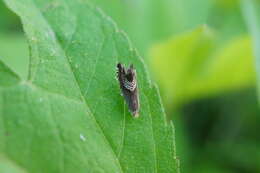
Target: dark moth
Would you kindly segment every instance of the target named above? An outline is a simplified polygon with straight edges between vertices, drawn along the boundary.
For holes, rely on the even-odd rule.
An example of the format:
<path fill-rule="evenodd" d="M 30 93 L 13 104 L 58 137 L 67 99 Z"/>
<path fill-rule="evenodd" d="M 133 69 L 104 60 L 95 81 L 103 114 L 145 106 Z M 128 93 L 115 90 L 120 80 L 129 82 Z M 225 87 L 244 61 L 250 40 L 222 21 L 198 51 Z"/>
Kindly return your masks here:
<path fill-rule="evenodd" d="M 117 66 L 118 72 L 117 70 L 117 75 L 121 90 L 122 93 L 128 106 L 128 108 L 131 113 L 134 117 L 138 117 L 139 116 L 138 111 L 139 113 L 139 100 L 137 82 L 136 75 L 136 71 L 133 66 L 133 63 L 129 68 L 125 68 L 121 63 L 118 63 Z"/>

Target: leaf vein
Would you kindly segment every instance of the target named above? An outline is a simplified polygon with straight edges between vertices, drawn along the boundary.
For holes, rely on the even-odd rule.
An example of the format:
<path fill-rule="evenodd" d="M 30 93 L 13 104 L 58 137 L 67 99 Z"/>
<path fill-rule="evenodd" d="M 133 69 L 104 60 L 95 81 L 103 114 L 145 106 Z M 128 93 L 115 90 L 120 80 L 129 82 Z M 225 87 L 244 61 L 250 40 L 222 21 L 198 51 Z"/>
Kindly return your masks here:
<path fill-rule="evenodd" d="M 79 83 L 74 73 L 72 65 L 68 58 L 67 53 L 61 43 L 56 39 L 57 44 L 60 46 L 61 46 L 63 52 L 66 60 L 75 82 L 80 92 L 81 97 L 84 104 L 89 111 L 89 112 L 95 123 L 97 127 L 98 128 L 99 128 L 103 137 L 105 141 L 108 145 L 116 162 L 118 165 L 121 172 L 123 172 L 122 169 L 122 167 L 116 155 L 114 150 L 112 149 L 112 145 L 111 143 L 105 135 L 103 129 L 102 129 L 100 124 L 97 121 L 86 101 L 85 96 L 84 98 L 83 93 L 79 85 Z M 53 32 L 54 31 L 48 20 L 46 19 L 44 15 L 41 14 L 43 19 L 44 19 L 46 23 L 50 28 Z M 74 17 L 77 18 L 77 16 Z M 35 7 L 37 8 L 36 5 Z M 69 46 L 68 44 L 67 46 Z"/>

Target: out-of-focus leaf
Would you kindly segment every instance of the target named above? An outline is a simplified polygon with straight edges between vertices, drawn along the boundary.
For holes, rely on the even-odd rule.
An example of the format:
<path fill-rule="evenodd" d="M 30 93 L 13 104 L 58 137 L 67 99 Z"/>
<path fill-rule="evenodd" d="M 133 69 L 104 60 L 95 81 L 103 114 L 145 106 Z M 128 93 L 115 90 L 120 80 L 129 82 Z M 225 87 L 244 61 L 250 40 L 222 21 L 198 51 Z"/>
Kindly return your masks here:
<path fill-rule="evenodd" d="M 239 0 L 227 0 L 229 1 L 225 0 L 218 0 L 217 2 L 216 0 L 216 5 L 218 5 L 224 8 L 230 8 L 228 9 L 233 8 L 238 5 L 239 5 Z"/>
<path fill-rule="evenodd" d="M 162 40 L 167 38 L 174 34 L 181 32 L 184 30 L 193 28 L 201 24 L 205 23 L 208 18 L 212 4 L 214 4 L 214 0 L 146 0 L 105 0 L 90 0 L 92 1 L 106 11 L 110 15 L 114 18 L 119 25 L 121 27 L 127 32 L 142 54 L 146 54 L 148 49 L 154 42 Z"/>
<path fill-rule="evenodd" d="M 13 163 L 17 164 L 28 172 L 42 173 L 73 172 L 81 173 L 90 172 L 179 172 L 175 157 L 174 135 L 173 126 L 166 123 L 165 115 L 160 100 L 157 89 L 150 81 L 143 63 L 129 42 L 125 34 L 121 32 L 109 18 L 85 1 L 57 0 L 6 0 L 5 3 L 21 18 L 30 49 L 30 63 L 28 80 L 21 79 L 4 64 L 0 60 L 0 76 L 4 76 L 5 80 L 0 82 L 0 154 L 5 156 Z M 138 87 L 140 94 L 140 110 L 138 119 L 133 119 L 124 104 L 124 100 L 120 95 L 118 82 L 115 78 L 116 66 L 118 62 L 128 65 L 132 62 L 137 70 L 138 78 Z"/>
<path fill-rule="evenodd" d="M 214 6 L 212 7 L 210 11 L 211 11 L 207 21 L 207 25 L 215 29 L 215 32 L 217 32 L 218 37 L 216 38 L 218 43 L 221 43 L 217 45 L 223 45 L 223 42 L 232 40 L 233 39 L 242 34 L 247 34 L 247 30 L 241 12 L 239 4 L 237 0 L 227 0 L 229 1 L 223 0 L 218 0 Z"/>
<path fill-rule="evenodd" d="M 242 10 L 247 24 L 252 36 L 254 45 L 254 54 L 256 58 L 255 62 L 256 66 L 257 76 L 258 94 L 259 102 L 260 100 L 260 1 L 258 0 L 241 0 L 241 8 Z"/>
<path fill-rule="evenodd" d="M 250 39 L 246 36 L 242 36 L 225 44 L 220 48 L 216 50 L 215 37 L 213 32 L 206 26 L 202 26 L 192 31 L 181 35 L 180 35 L 153 47 L 150 53 L 151 58 L 150 61 L 151 67 L 161 86 L 164 93 L 165 93 L 166 103 L 170 104 L 174 103 L 176 105 L 191 100 L 191 99 L 203 97 L 233 89 L 243 88 L 243 87 L 254 84 L 254 78 L 255 74 L 253 68 Z"/>
<path fill-rule="evenodd" d="M 253 141 L 249 139 L 240 139 L 239 135 L 238 135 L 234 137 L 239 139 L 235 140 L 231 140 L 222 142 L 210 143 L 209 145 L 205 147 L 205 155 L 206 156 L 201 159 L 205 161 L 201 163 L 203 163 L 210 159 L 213 164 L 216 163 L 220 165 L 227 165 L 227 163 L 232 167 L 233 167 L 234 172 L 239 172 L 237 171 L 246 172 L 260 172 L 259 162 L 260 162 L 259 142 Z M 216 150 L 212 150 L 213 148 L 217 148 Z M 247 156 L 250 155 L 250 158 Z M 239 132 L 242 133 L 244 132 Z M 222 166 L 217 166 L 220 167 Z"/>

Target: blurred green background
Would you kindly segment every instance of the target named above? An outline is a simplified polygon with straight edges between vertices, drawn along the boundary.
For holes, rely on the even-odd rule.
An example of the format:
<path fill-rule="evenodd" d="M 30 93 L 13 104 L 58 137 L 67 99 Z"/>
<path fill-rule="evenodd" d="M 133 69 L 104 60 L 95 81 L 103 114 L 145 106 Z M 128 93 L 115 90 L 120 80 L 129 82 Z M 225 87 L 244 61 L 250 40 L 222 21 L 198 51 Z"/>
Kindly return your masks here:
<path fill-rule="evenodd" d="M 177 148 L 177 154 L 180 161 L 182 173 L 260 173 L 260 138 L 259 132 L 260 111 L 257 99 L 256 61 L 254 56 L 255 38 L 251 37 L 247 25 L 250 18 L 254 18 L 254 13 L 247 15 L 251 8 L 243 7 L 247 5 L 246 0 L 242 1 L 234 0 L 89 0 L 106 13 L 126 32 L 133 44 L 144 58 L 154 80 L 158 83 L 168 118 L 174 120 Z M 21 23 L 17 16 L 7 9 L 2 1 L 0 1 L 0 58 L 23 78 L 27 77 L 29 53 L 27 42 L 23 33 Z"/>

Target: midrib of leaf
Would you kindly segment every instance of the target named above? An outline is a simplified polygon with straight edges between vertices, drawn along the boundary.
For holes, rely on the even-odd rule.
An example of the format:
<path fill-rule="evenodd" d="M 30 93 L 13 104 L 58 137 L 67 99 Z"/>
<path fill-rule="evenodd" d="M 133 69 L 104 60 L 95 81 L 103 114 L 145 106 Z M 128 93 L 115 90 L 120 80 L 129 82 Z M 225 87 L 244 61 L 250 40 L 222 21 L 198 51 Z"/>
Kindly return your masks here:
<path fill-rule="evenodd" d="M 123 170 L 119 160 L 116 154 L 116 151 L 113 150 L 111 143 L 108 139 L 100 125 L 96 119 L 87 103 L 87 101 L 83 94 L 83 92 L 79 85 L 79 83 L 77 79 L 73 70 L 72 65 L 69 60 L 67 54 L 66 47 L 65 50 L 64 52 L 66 57 L 67 62 L 69 65 L 71 71 L 73 75 L 75 81 L 76 81 L 78 89 L 80 90 L 81 97 L 83 101 L 86 106 L 86 107 L 90 112 L 91 115 L 95 122 L 97 126 L 101 131 L 105 141 L 106 141 L 113 154 L 115 160 L 119 167 L 122 173 L 123 171 Z M 101 45 L 97 55 L 97 59 L 96 62 L 92 75 L 88 84 L 88 86 L 85 92 L 87 94 L 93 78 L 96 72 L 97 65 L 100 57 L 100 54 L 104 45 L 106 37 L 104 33 L 104 38 Z M 77 30 L 78 23 L 77 22 L 78 17 L 77 15 L 75 16 L 76 20 L 76 26 L 72 35 L 71 36 L 70 40 L 67 46 L 66 45 L 67 49 L 70 45 L 74 35 Z M 44 18 L 46 22 L 50 25 L 46 19 Z M 62 47 L 62 44 L 59 43 L 61 47 Z"/>
<path fill-rule="evenodd" d="M 110 141 L 108 139 L 96 118 L 93 114 L 93 110 L 91 110 L 89 105 L 88 105 L 86 97 L 84 97 L 83 91 L 80 85 L 74 70 L 73 69 L 73 65 L 70 63 L 69 58 L 67 54 L 67 49 L 70 45 L 74 35 L 77 30 L 75 26 L 74 31 L 74 32 L 71 36 L 69 43 L 64 46 L 66 48 L 62 49 L 61 49 L 63 54 L 64 54 L 64 59 L 65 57 L 67 62 L 66 62 L 69 67 L 70 71 L 71 74 L 72 72 L 73 79 L 77 86 L 76 86 L 78 91 L 79 89 L 80 93 L 81 101 L 83 101 L 85 107 L 87 111 L 85 112 L 88 117 L 88 111 L 90 115 L 92 120 L 93 119 L 96 125 L 96 126 L 101 132 L 105 142 L 109 147 L 113 155 L 113 157 L 115 161 L 119 167 L 121 171 L 122 172 L 123 172 L 122 167 L 119 160 L 121 152 L 124 146 L 125 126 L 125 116 L 126 118 L 125 112 L 125 108 L 124 111 L 123 132 L 122 130 L 123 135 L 121 139 L 122 143 L 118 153 L 117 155 L 116 152 L 113 148 Z M 158 161 L 156 148 L 158 148 L 154 138 L 154 132 L 155 130 L 153 126 L 153 121 L 151 115 L 151 110 L 150 105 L 148 105 L 148 109 L 147 113 L 149 113 L 149 119 L 151 126 L 149 128 L 151 131 L 153 146 L 154 152 L 153 151 L 154 158 L 150 158 L 155 161 L 155 170 L 157 173 Z M 143 90 L 147 91 L 143 93 L 144 96 L 147 103 L 149 104 L 148 99 L 147 94 L 151 89 L 152 86 L 148 81 L 149 85 L 149 91 L 145 89 Z M 64 97 L 64 98 L 76 101 L 76 100 L 73 99 L 59 93 L 54 92 L 46 90 L 48 93 L 59 95 Z M 41 12 L 39 12 L 39 13 L 51 30 L 54 31 L 50 24 Z M 99 59 L 97 59 L 95 67 L 91 75 L 94 76 L 96 72 L 97 64 L 99 63 Z M 61 42 L 60 43 L 55 36 L 55 40 L 57 44 L 61 48 L 64 48 L 61 46 L 63 46 Z M 89 80 L 88 88 L 90 87 L 93 77 Z M 44 91 L 45 89 L 35 83 L 34 85 L 38 88 L 42 88 Z M 102 43 L 100 50 L 98 54 L 102 51 L 102 48 L 104 43 Z M 143 65 L 142 60 L 137 56 L 138 57 L 138 61 L 142 62 L 141 64 Z M 112 37 L 115 43 L 116 44 L 115 38 L 113 37 Z M 147 82 L 145 77 L 143 80 Z M 34 3 L 34 7 L 37 8 L 35 4 Z M 102 19 L 108 20 L 103 17 Z M 119 60 L 118 57 L 117 55 L 117 60 Z M 118 51 L 115 52 L 118 54 Z M 79 103 L 82 103 L 78 101 L 77 101 Z M 87 88 L 86 93 L 88 90 Z M 38 11 L 40 11 L 39 8 Z M 38 45 L 37 48 L 38 50 Z"/>
<path fill-rule="evenodd" d="M 104 132 L 100 125 L 97 121 L 94 115 L 93 115 L 91 110 L 87 103 L 86 98 L 83 96 L 81 88 L 79 86 L 77 78 L 75 76 L 74 72 L 73 72 L 71 64 L 68 59 L 66 53 L 65 53 L 68 64 L 69 62 L 70 69 L 73 74 L 74 79 L 76 82 L 77 86 L 80 91 L 81 96 L 84 103 L 92 118 L 96 124 L 97 126 L 101 131 L 102 135 L 109 146 L 109 147 L 111 150 L 113 154 L 115 161 L 115 163 L 116 161 L 121 171 L 122 172 L 123 172 L 122 169 L 122 167 L 119 161 L 116 156 L 116 154 L 111 145 L 111 144 L 108 139 L 104 133 Z"/>
<path fill-rule="evenodd" d="M 100 130 L 100 135 L 101 133 L 103 137 L 105 142 L 106 142 L 110 149 L 112 154 L 113 154 L 114 159 L 117 164 L 119 169 L 123 172 L 122 167 L 118 159 L 116 154 L 111 145 L 111 142 L 109 141 L 100 125 L 97 121 L 90 108 L 87 103 L 86 99 L 83 95 L 82 91 L 79 85 L 79 83 L 76 77 L 71 64 L 68 58 L 67 53 L 68 52 L 64 51 L 64 48 L 57 38 L 55 39 L 58 47 L 59 45 L 66 59 L 67 63 L 68 64 L 74 80 L 78 89 L 79 90 L 81 95 L 81 99 L 83 102 L 86 108 L 86 110 L 88 110 L 91 117 L 95 123 L 97 128 Z M 69 98 L 67 96 L 57 93 L 52 92 L 47 90 L 36 84 L 30 82 L 28 82 L 33 80 L 33 72 L 30 69 L 29 76 L 29 81 L 26 83 L 32 86 L 35 86 L 36 89 L 40 88 L 51 94 L 55 94 L 63 97 L 64 98 L 71 100 L 76 101 L 75 99 Z M 30 1 L 33 2 L 33 6 L 37 9 L 42 18 L 48 26 L 52 31 L 55 35 L 55 33 L 52 27 L 46 19 L 44 15 L 43 16 L 40 9 L 35 5 L 34 1 Z M 75 28 L 74 32 L 71 36 L 71 40 L 73 39 L 73 34 L 78 30 Z M 30 59 L 29 61 L 31 66 L 31 64 L 32 56 L 30 51 Z M 102 44 L 100 50 L 98 54 L 102 51 L 102 47 L 103 43 Z M 72 42 L 70 41 L 67 46 L 69 47 L 69 46 L 71 43 Z M 95 68 L 92 76 L 94 76 L 95 70 L 97 68 Z M 39 50 L 37 45 L 37 51 Z M 36 71 L 34 73 L 35 74 L 38 72 Z M 98 60 L 97 58 L 97 62 L 98 64 Z M 38 70 L 37 66 L 36 69 L 37 70 Z M 56 38 L 56 34 L 55 37 Z"/>
<path fill-rule="evenodd" d="M 60 43 L 58 39 L 56 39 L 57 45 L 58 44 L 61 48 L 65 56 L 67 63 L 68 64 L 74 80 L 79 91 L 80 91 L 81 97 L 82 100 L 87 110 L 89 110 L 89 113 L 92 118 L 94 121 L 97 127 L 101 132 L 101 133 L 104 138 L 104 139 L 111 150 L 111 152 L 113 155 L 115 161 L 118 165 L 121 171 L 122 172 L 123 172 L 122 167 L 117 157 L 115 152 L 112 147 L 111 143 L 106 136 L 103 130 L 93 114 L 89 106 L 88 106 L 86 98 L 83 95 L 82 90 L 79 85 L 79 83 L 76 76 L 75 77 L 75 72 L 73 70 L 72 65 L 69 60 L 67 54 L 67 52 L 65 52 L 63 47 L 61 43 Z M 42 17 L 45 21 L 48 26 L 50 27 L 54 34 L 55 34 L 55 32 L 52 27 L 49 23 L 44 16 L 43 14 Z M 72 33 L 71 39 L 72 39 L 75 32 L 76 32 L 76 28 L 73 34 Z M 35 8 L 36 8 L 40 11 L 36 5 L 34 3 Z M 100 54 L 101 51 L 103 46 L 102 46 L 98 54 Z M 69 45 L 72 43 L 69 43 L 68 46 L 69 48 Z M 104 43 L 103 41 L 102 45 L 103 45 Z M 98 64 L 98 60 L 97 58 L 97 62 Z M 92 78 L 90 81 L 91 82 Z M 40 14 L 42 14 L 41 12 Z M 55 37 L 56 38 L 56 34 Z M 90 86 L 90 83 L 89 84 Z"/>
<path fill-rule="evenodd" d="M 79 85 L 79 83 L 76 76 L 74 71 L 73 70 L 72 65 L 69 60 L 67 54 L 67 49 L 70 45 L 73 39 L 74 35 L 77 30 L 78 23 L 77 22 L 78 17 L 76 13 L 75 19 L 76 17 L 76 26 L 68 44 L 63 48 L 62 44 L 56 39 L 57 42 L 62 49 L 66 58 L 68 65 L 69 63 L 70 71 L 72 72 L 74 79 L 76 82 L 77 86 L 80 91 L 81 97 L 88 110 L 89 110 L 92 117 L 97 125 L 97 126 L 101 131 L 105 141 L 106 141 L 114 156 L 115 160 L 118 164 L 120 168 L 121 172 L 124 172 L 120 163 L 119 154 L 116 154 L 116 152 L 113 148 L 110 141 L 108 139 L 105 134 L 103 128 L 102 130 L 101 126 L 96 119 L 87 103 L 87 101 L 83 94 L 83 92 Z M 86 93 L 88 93 L 89 87 L 96 72 L 97 65 L 99 61 L 100 57 L 100 54 L 103 48 L 106 38 L 106 34 L 103 34 L 104 38 L 100 46 L 100 48 L 97 54 L 97 58 L 93 72 L 89 81 L 88 86 L 85 92 Z M 149 109 L 149 117 L 151 124 L 151 128 L 154 152 L 155 162 L 155 172 L 157 172 L 157 168 L 158 166 L 157 162 L 158 162 L 156 151 L 156 146 L 154 138 L 154 133 L 153 124 L 151 116 L 151 112 L 149 104 L 147 104 L 147 105 Z M 44 16 L 43 14 L 42 16 L 45 21 L 52 30 L 54 34 L 55 33 L 48 21 Z M 125 127 L 125 108 L 124 110 L 124 120 L 123 129 L 126 128 Z M 120 148 L 118 153 L 121 153 L 122 148 L 123 150 L 123 144 Z M 124 140 L 124 129 L 123 131 L 122 140 L 123 142 Z M 148 103 L 148 99 L 145 93 L 144 94 L 144 95 Z M 127 37 L 125 33 L 124 35 L 126 37 Z M 121 32 L 123 31 L 118 31 Z"/>

